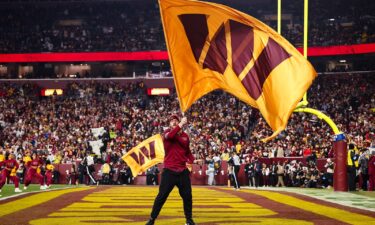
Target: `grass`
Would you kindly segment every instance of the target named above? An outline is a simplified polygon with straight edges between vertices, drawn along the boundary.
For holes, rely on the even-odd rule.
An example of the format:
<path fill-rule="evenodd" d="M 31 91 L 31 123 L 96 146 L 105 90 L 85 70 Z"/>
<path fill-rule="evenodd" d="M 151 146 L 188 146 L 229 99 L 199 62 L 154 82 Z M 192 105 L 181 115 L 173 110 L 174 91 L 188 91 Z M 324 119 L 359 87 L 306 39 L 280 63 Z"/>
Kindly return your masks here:
<path fill-rule="evenodd" d="M 289 187 L 287 188 L 278 188 L 270 189 L 268 190 L 281 191 L 287 191 L 296 193 L 300 193 L 315 196 L 324 197 L 326 194 L 335 193 L 333 189 L 334 188 L 326 189 L 306 188 L 297 188 Z M 341 193 L 348 193 L 356 195 L 359 197 L 363 196 L 375 199 L 375 191 L 366 191 L 358 190 L 360 191 L 346 192 L 337 192 L 338 194 Z M 330 196 L 326 198 L 329 199 L 336 199 L 336 197 L 332 196 Z M 259 188 L 259 190 L 262 190 L 262 188 Z"/>
<path fill-rule="evenodd" d="M 364 196 L 370 197 L 375 199 L 375 191 L 364 191 L 360 190 L 362 191 L 351 192 L 351 193 L 359 195 Z"/>
<path fill-rule="evenodd" d="M 23 192 L 19 193 L 14 192 L 15 188 L 13 184 L 7 184 L 9 185 L 4 185 L 0 194 L 0 200 L 5 197 L 13 196 L 15 195 L 27 193 L 40 192 L 44 191 L 45 190 L 40 190 L 40 185 L 38 184 L 31 184 L 29 185 L 27 190 L 24 190 L 23 187 L 25 187 L 21 183 L 19 187 L 22 191 Z M 72 185 L 66 185 L 54 184 L 48 189 L 46 190 L 54 190 L 66 188 L 73 188 L 77 186 Z"/>

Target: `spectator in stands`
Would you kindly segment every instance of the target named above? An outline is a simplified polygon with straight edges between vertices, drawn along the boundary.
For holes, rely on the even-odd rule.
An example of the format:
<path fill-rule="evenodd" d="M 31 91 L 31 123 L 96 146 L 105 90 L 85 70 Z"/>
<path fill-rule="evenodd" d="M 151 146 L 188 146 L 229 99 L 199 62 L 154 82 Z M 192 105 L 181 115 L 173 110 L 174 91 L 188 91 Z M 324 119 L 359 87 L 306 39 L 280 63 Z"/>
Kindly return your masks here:
<path fill-rule="evenodd" d="M 20 2 L 13 4 L 3 5 L 0 18 L 0 24 L 2 36 L 0 40 L 0 52 L 5 53 L 48 52 L 74 52 L 123 51 L 166 50 L 159 11 L 151 2 L 142 0 L 135 2 L 107 2 L 103 1 L 75 2 L 56 2 L 52 5 L 41 2 L 32 5 Z M 313 18 L 309 25 L 309 46 L 321 46 L 369 43 L 373 42 L 375 38 L 374 31 L 375 22 L 372 16 L 372 7 L 363 7 L 360 2 L 329 2 L 321 0 L 312 2 L 309 13 Z M 282 35 L 298 48 L 303 45 L 303 22 L 300 16 L 300 9 L 291 2 L 283 4 L 283 9 L 292 15 L 293 21 L 282 29 Z M 270 22 L 265 18 L 274 12 L 271 4 L 266 4 L 262 2 L 244 2 L 240 4 L 236 1 L 226 1 L 224 3 L 249 13 L 266 23 Z M 257 117 L 252 116 L 249 128 L 254 128 Z M 341 6 L 336 4 L 351 5 L 342 10 L 335 10 Z M 88 75 L 76 73 L 77 77 L 85 77 Z M 114 72 L 106 71 L 105 77 Z M 28 73 L 24 75 L 32 77 L 34 73 Z M 26 18 L 35 18 L 32 22 Z M 335 35 L 338 31 L 341 35 Z M 257 11 L 251 9 L 262 9 Z"/>

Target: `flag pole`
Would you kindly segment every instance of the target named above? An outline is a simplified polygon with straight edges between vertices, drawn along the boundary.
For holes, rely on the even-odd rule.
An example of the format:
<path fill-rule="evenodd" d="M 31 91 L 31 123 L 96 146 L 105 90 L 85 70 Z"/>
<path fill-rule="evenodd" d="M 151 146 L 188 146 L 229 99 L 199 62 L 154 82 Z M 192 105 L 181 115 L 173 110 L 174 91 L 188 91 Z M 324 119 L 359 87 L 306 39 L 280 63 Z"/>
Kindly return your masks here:
<path fill-rule="evenodd" d="M 277 11 L 277 30 L 278 34 L 282 35 L 281 34 L 281 19 L 282 21 L 281 12 L 281 0 L 278 0 Z"/>

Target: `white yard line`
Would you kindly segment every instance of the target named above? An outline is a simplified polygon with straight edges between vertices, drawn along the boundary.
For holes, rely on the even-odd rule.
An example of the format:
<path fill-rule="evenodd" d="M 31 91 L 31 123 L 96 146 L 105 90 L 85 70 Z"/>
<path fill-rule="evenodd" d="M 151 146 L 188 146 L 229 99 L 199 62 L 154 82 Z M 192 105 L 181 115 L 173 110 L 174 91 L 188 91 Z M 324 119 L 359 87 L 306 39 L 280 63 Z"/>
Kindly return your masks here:
<path fill-rule="evenodd" d="M 76 186 L 71 186 L 73 187 L 64 187 L 51 189 L 39 190 L 24 192 L 9 196 L 5 197 L 1 197 L 1 194 L 0 197 L 0 202 L 4 200 L 5 200 L 21 196 L 26 195 L 32 193 L 36 193 L 47 192 L 57 190 L 62 190 L 67 189 L 76 188 Z M 83 185 L 82 187 L 84 187 Z"/>

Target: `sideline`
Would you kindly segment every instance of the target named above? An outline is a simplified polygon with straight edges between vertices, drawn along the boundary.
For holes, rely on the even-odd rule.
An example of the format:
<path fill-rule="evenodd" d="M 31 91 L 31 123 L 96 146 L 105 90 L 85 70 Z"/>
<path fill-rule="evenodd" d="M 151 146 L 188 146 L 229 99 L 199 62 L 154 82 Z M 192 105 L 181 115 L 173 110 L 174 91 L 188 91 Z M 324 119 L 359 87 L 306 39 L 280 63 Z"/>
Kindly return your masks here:
<path fill-rule="evenodd" d="M 49 189 L 41 190 L 37 190 L 25 192 L 18 193 L 10 196 L 5 197 L 1 197 L 1 193 L 0 196 L 0 202 L 6 200 L 13 198 L 19 197 L 24 195 L 31 194 L 47 192 L 60 190 L 71 189 L 78 188 L 91 187 L 89 186 L 74 186 L 70 187 L 65 187 Z"/>
<path fill-rule="evenodd" d="M 371 197 L 356 194 L 348 192 L 334 192 L 333 190 L 321 189 L 294 188 L 286 187 L 260 187 L 256 188 L 252 187 L 243 187 L 243 189 L 250 190 L 261 190 L 279 192 L 279 191 L 302 195 L 329 202 L 341 205 L 368 211 L 375 212 L 375 205 L 374 203 L 375 199 Z"/>

